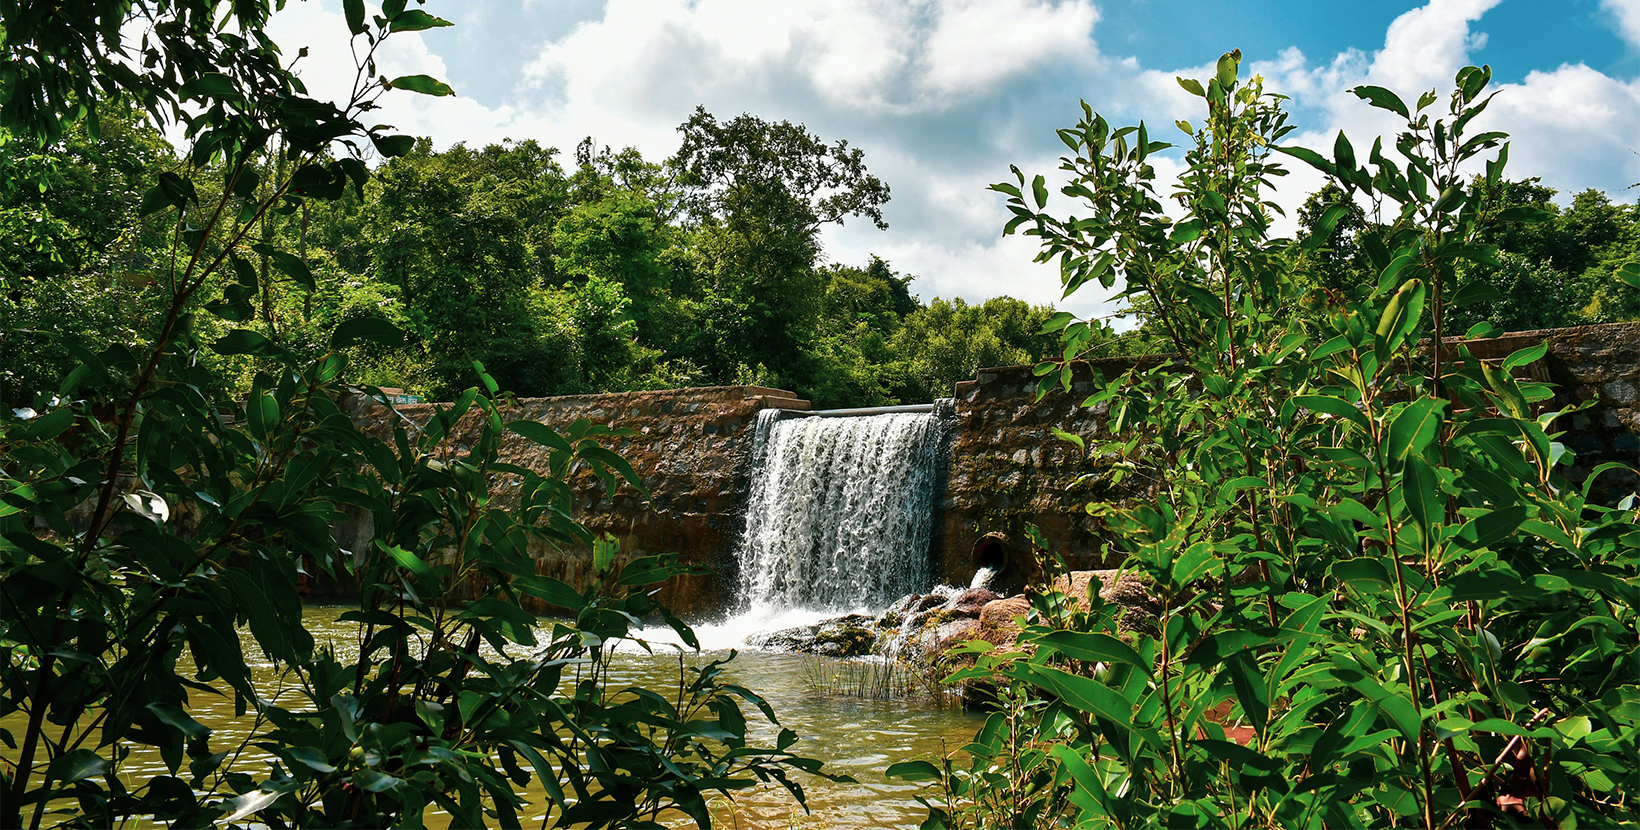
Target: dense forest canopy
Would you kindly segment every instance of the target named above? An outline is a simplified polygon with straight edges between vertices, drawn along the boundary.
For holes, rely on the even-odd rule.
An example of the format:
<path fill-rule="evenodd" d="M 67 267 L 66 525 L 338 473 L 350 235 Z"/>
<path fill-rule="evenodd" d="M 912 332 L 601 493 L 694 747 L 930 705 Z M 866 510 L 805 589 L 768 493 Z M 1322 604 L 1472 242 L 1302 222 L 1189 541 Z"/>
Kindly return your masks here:
<path fill-rule="evenodd" d="M 383 164 L 364 188 L 349 188 L 339 199 L 266 215 L 257 242 L 293 253 L 309 267 L 313 285 L 282 278 L 263 253 L 246 260 L 262 280 L 242 322 L 304 357 L 323 354 L 337 325 L 376 316 L 412 333 L 403 347 L 358 346 L 354 364 L 361 380 L 443 399 L 472 384 L 476 359 L 508 390 L 524 397 L 748 382 L 792 388 L 822 407 L 927 402 L 982 366 L 1030 362 L 1056 349 L 1053 335 L 1040 333 L 1053 310 L 1000 296 L 974 306 L 960 299 L 921 301 L 911 290 L 913 279 L 875 257 L 859 265 L 828 262 L 818 232 L 828 224 L 865 220 L 881 227 L 890 189 L 865 169 L 863 153 L 841 141 L 828 145 L 801 126 L 743 115 L 722 123 L 701 109 L 683 125 L 679 155 L 661 162 L 583 141 L 571 157 L 531 140 L 437 150 L 426 140 Z M 96 341 L 139 342 L 151 318 L 165 232 L 143 219 L 142 197 L 157 172 L 176 162 L 173 151 L 137 111 L 113 109 L 95 141 L 80 124 L 40 153 L 17 141 L 0 147 L 0 164 L 7 172 L 0 222 L 8 241 L 0 259 L 8 300 L 3 309 L 6 398 L 22 400 L 60 375 L 73 356 L 50 331 Z M 242 383 L 250 365 L 206 354 Z"/>
<path fill-rule="evenodd" d="M 1465 263 L 1458 275 L 1458 290 L 1468 289 L 1473 299 L 1455 314 L 1450 331 L 1480 336 L 1495 331 L 1514 331 L 1640 319 L 1640 299 L 1615 275 L 1619 267 L 1640 253 L 1640 205 L 1620 203 L 1601 191 L 1589 189 L 1574 194 L 1567 205 L 1557 204 L 1558 192 L 1535 178 L 1502 181 L 1499 202 L 1509 208 L 1531 209 L 1542 221 L 1508 224 L 1488 230 L 1484 241 L 1500 250 L 1496 263 Z M 1359 242 L 1362 230 L 1373 220 L 1355 206 L 1326 236 L 1325 241 L 1303 256 L 1298 266 L 1311 285 L 1321 290 L 1359 296 L 1373 288 L 1369 256 Z M 1309 238 L 1329 205 L 1339 203 L 1342 191 L 1332 183 L 1310 196 L 1300 211 L 1301 240 Z M 1474 186 L 1485 189 L 1485 179 L 1476 178 Z"/>
<path fill-rule="evenodd" d="M 700 108 L 682 126 L 678 155 L 658 161 L 584 141 L 571 156 L 528 139 L 475 148 L 458 144 L 440 152 L 425 138 L 333 201 L 313 200 L 262 216 L 254 244 L 292 253 L 306 265 L 312 284 L 285 275 L 266 253 L 248 252 L 256 297 L 242 297 L 245 324 L 305 357 L 322 355 L 336 326 L 351 319 L 378 317 L 411 333 L 403 347 L 355 346 L 359 380 L 443 399 L 472 384 L 476 359 L 508 390 L 524 397 L 748 382 L 792 389 L 823 407 L 925 402 L 945 395 L 979 366 L 1031 363 L 1058 351 L 1051 310 L 1002 296 L 973 306 L 958 298 L 923 301 L 913 291 L 915 278 L 874 257 L 864 263 L 830 262 L 819 237 L 823 226 L 855 221 L 883 227 L 889 187 L 867 171 L 863 153 L 840 140 L 830 145 L 800 125 L 742 115 L 724 122 Z M 151 334 L 167 229 L 145 220 L 144 196 L 160 172 L 181 162 L 139 108 L 104 107 L 95 141 L 82 121 L 42 150 L 17 141 L 0 145 L 0 273 L 7 301 L 0 305 L 0 396 L 19 402 L 51 384 L 74 359 L 63 338 L 138 345 Z M 1567 202 L 1537 179 L 1504 182 L 1505 201 L 1546 213 L 1549 221 L 1499 230 L 1497 263 L 1465 266 L 1457 283 L 1471 288 L 1449 331 L 1481 336 L 1489 332 L 1640 319 L 1640 307 L 1613 272 L 1640 250 L 1640 208 L 1591 189 Z M 1359 231 L 1379 218 L 1352 204 L 1346 216 L 1287 265 L 1320 305 L 1330 296 L 1358 296 L 1374 287 Z M 1095 356 L 1170 351 L 1173 345 L 1141 296 L 1127 310 L 1139 325 L 1122 336 L 1106 326 L 1090 338 Z M 1300 239 L 1308 238 L 1341 191 L 1331 186 L 1311 195 L 1299 212 Z M 250 361 L 207 354 L 231 385 L 248 383 Z M 224 283 L 200 294 L 219 298 L 236 290 Z M 201 317 L 195 324 L 227 330 L 228 323 Z"/>

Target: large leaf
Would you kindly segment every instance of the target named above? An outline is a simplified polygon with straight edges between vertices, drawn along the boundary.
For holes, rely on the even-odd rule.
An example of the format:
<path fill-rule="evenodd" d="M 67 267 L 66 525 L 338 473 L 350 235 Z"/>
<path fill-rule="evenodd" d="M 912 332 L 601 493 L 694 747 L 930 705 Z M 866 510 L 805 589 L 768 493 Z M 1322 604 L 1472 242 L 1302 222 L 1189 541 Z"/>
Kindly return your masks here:
<path fill-rule="evenodd" d="M 288 753 L 292 759 L 318 772 L 325 773 L 334 772 L 337 768 L 329 763 L 324 753 L 316 747 L 300 746 L 288 748 Z"/>
<path fill-rule="evenodd" d="M 1426 544 L 1433 540 L 1432 529 L 1444 521 L 1445 500 L 1439 489 L 1437 475 L 1434 469 L 1418 455 L 1412 455 L 1406 459 L 1403 475 L 1400 480 L 1401 491 L 1408 511 L 1417 525 Z"/>
<path fill-rule="evenodd" d="M 205 73 L 186 82 L 179 87 L 179 97 L 183 100 L 194 98 L 214 98 L 234 100 L 240 97 L 232 79 L 222 73 L 210 72 Z"/>
<path fill-rule="evenodd" d="M 637 489 L 647 497 L 648 493 L 636 472 L 626 460 L 614 452 L 596 444 L 587 443 L 582 445 L 577 452 L 577 456 L 617 472 L 630 484 Z"/>
<path fill-rule="evenodd" d="M 251 250 L 269 258 L 278 270 L 309 291 L 316 290 L 316 282 L 307 263 L 297 256 L 265 244 L 256 244 Z"/>
<path fill-rule="evenodd" d="M 639 586 L 661 582 L 681 572 L 683 569 L 657 556 L 644 556 L 622 565 L 619 585 Z"/>
<path fill-rule="evenodd" d="M 285 358 L 290 357 L 289 351 L 270 340 L 262 334 L 247 329 L 236 329 L 229 332 L 211 345 L 211 349 L 221 355 L 250 355 L 274 358 Z"/>
<path fill-rule="evenodd" d="M 384 792 L 400 785 L 403 781 L 396 777 L 371 769 L 362 769 L 355 772 L 352 776 L 353 783 L 365 790 L 372 792 Z"/>
<path fill-rule="evenodd" d="M 363 34 L 366 30 L 366 13 L 363 0 L 343 0 L 344 12 L 348 28 L 351 34 L 356 35 Z"/>
<path fill-rule="evenodd" d="M 1319 395 L 1303 395 L 1294 397 L 1294 403 L 1309 410 L 1342 418 L 1359 427 L 1362 431 L 1370 433 L 1371 424 L 1365 414 L 1353 404 L 1336 397 Z"/>
<path fill-rule="evenodd" d="M 1328 206 L 1320 218 L 1310 230 L 1303 242 L 1304 249 L 1312 250 L 1324 245 L 1331 237 L 1338 224 L 1350 212 L 1350 206 L 1340 203 L 1335 203 Z"/>
<path fill-rule="evenodd" d="M 403 76 L 384 83 L 391 89 L 403 89 L 418 93 L 436 96 L 452 96 L 456 93 L 446 84 L 425 74 L 416 74 Z"/>
<path fill-rule="evenodd" d="M 1405 118 L 1410 118 L 1410 113 L 1406 105 L 1396 94 L 1385 88 L 1371 85 L 1356 86 L 1350 90 L 1359 97 L 1367 101 L 1374 107 L 1391 111 Z"/>
<path fill-rule="evenodd" d="M 378 539 L 375 545 L 381 550 L 389 555 L 393 560 L 410 571 L 419 579 L 432 577 L 433 569 L 431 565 L 415 554 L 399 546 L 390 546 Z"/>
<path fill-rule="evenodd" d="M 1007 674 L 1049 692 L 1076 709 L 1103 717 L 1117 724 L 1131 724 L 1133 715 L 1131 703 L 1116 690 L 1096 680 L 1072 674 L 1052 667 L 1032 665 L 1028 663 L 1017 663 L 1006 670 Z"/>
<path fill-rule="evenodd" d="M 98 756 L 91 750 L 82 748 L 62 754 L 52 761 L 48 769 L 48 778 L 67 783 L 71 783 L 107 773 L 112 769 L 112 764 Z"/>
<path fill-rule="evenodd" d="M 941 774 L 939 769 L 929 762 L 920 760 L 894 762 L 883 772 L 886 778 L 897 778 L 910 781 L 935 780 L 939 778 Z"/>
<path fill-rule="evenodd" d="M 559 433 L 546 424 L 535 421 L 525 420 L 516 420 L 507 423 L 507 429 L 520 435 L 536 444 L 564 451 L 572 451 L 572 445 Z"/>
<path fill-rule="evenodd" d="M 1517 367 L 1527 365 L 1542 359 L 1546 356 L 1548 349 L 1548 342 L 1543 342 L 1534 346 L 1516 350 L 1503 360 L 1503 370 L 1511 370 Z"/>
<path fill-rule="evenodd" d="M 229 801 L 226 806 L 233 811 L 220 821 L 229 824 L 240 820 L 270 806 L 282 796 L 284 792 L 264 792 L 257 790 L 240 796 Z"/>
<path fill-rule="evenodd" d="M 1053 632 L 1034 639 L 1039 646 L 1046 647 L 1071 658 L 1090 662 L 1119 662 L 1126 663 L 1149 675 L 1152 669 L 1150 662 L 1144 659 L 1130 646 L 1115 637 L 1099 633 L 1062 630 Z"/>
<path fill-rule="evenodd" d="M 366 342 L 389 347 L 401 346 L 404 341 L 404 332 L 389 322 L 377 317 L 357 317 L 346 320 L 337 326 L 331 337 L 331 349 L 340 349 Z"/>
<path fill-rule="evenodd" d="M 1457 539 L 1459 543 L 1467 547 L 1477 548 L 1491 545 L 1509 536 L 1528 518 L 1528 508 L 1520 505 L 1497 509 L 1476 517 L 1465 523 L 1460 530 Z"/>
<path fill-rule="evenodd" d="M 534 645 L 535 641 L 532 631 L 537 619 L 533 615 L 514 604 L 495 598 L 483 598 L 469 604 L 458 617 L 462 619 L 472 621 L 489 620 L 496 624 L 497 629 L 509 640 L 526 645 Z"/>
<path fill-rule="evenodd" d="M 1393 351 L 1399 348 L 1419 323 L 1424 307 L 1426 290 L 1422 280 L 1414 278 L 1406 281 L 1389 300 L 1380 318 L 1376 333 L 1388 350 Z"/>
<path fill-rule="evenodd" d="M 578 609 L 582 604 L 584 599 L 581 593 L 563 581 L 550 577 L 537 576 L 533 577 L 517 577 L 512 584 L 523 592 L 541 599 L 554 606 L 566 609 Z"/>
<path fill-rule="evenodd" d="M 204 738 L 210 734 L 212 730 L 200 723 L 185 712 L 180 705 L 173 703 L 160 703 L 156 702 L 147 704 L 147 709 L 151 712 L 163 723 L 176 729 L 190 739 Z"/>
<path fill-rule="evenodd" d="M 1446 401 L 1427 396 L 1423 396 L 1405 406 L 1392 422 L 1382 448 L 1385 458 L 1395 467 L 1402 465 L 1408 457 L 1422 452 L 1436 436 L 1442 423 L 1441 411 Z"/>
<path fill-rule="evenodd" d="M 391 32 L 405 32 L 420 31 L 442 27 L 448 27 L 453 25 L 450 21 L 431 15 L 424 11 L 416 9 L 409 9 L 401 12 L 393 16 L 389 27 Z"/>
<path fill-rule="evenodd" d="M 1616 271 L 1616 275 L 1624 282 L 1632 287 L 1640 288 L 1640 261 L 1632 260 L 1622 264 Z"/>
<path fill-rule="evenodd" d="M 415 140 L 413 136 L 400 134 L 381 136 L 371 133 L 371 139 L 378 152 L 386 158 L 393 158 L 406 155 L 412 151 L 415 145 Z"/>
<path fill-rule="evenodd" d="M 1291 156 L 1298 159 L 1325 174 L 1330 175 L 1336 170 L 1335 166 L 1317 152 L 1308 148 L 1293 146 L 1295 147 L 1277 147 L 1271 148 L 1277 151 Z"/>

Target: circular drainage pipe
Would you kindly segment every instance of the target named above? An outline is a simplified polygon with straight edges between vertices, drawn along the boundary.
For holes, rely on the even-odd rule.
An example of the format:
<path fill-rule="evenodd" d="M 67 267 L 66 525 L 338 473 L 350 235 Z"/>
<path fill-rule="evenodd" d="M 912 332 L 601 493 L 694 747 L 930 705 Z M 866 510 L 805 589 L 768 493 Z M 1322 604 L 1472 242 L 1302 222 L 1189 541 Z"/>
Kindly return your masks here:
<path fill-rule="evenodd" d="M 983 568 L 991 568 L 1000 576 L 1008 571 L 1012 557 L 1012 549 L 1007 543 L 1007 537 L 1000 533 L 992 532 L 984 535 L 977 540 L 971 551 L 971 562 L 976 571 Z"/>

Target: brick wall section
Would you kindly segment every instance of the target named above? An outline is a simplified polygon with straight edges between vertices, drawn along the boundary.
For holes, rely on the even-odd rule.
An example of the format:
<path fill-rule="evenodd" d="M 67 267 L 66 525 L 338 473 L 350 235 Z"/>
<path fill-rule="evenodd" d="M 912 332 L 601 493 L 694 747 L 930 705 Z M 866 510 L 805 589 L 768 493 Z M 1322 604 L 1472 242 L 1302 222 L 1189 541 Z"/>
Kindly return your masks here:
<path fill-rule="evenodd" d="M 1035 523 L 1075 569 L 1089 569 L 1114 565 L 1104 560 L 1098 522 L 1081 508 L 1089 501 L 1119 499 L 1131 494 L 1111 486 L 1096 464 L 1083 460 L 1074 446 L 1054 436 L 1055 429 L 1089 437 L 1102 430 L 1102 413 L 1077 406 L 1093 389 L 1089 372 L 1076 375 L 1071 394 L 1053 390 L 1040 402 L 1035 402 L 1035 379 L 1029 366 L 980 369 L 974 380 L 957 384 L 955 391 L 955 433 L 943 509 L 943 550 L 935 552 L 946 581 L 961 585 L 974 573 L 969 554 L 981 535 L 997 531 L 1022 546 L 1026 523 Z M 1475 357 L 1498 361 L 1517 350 L 1549 342 L 1548 355 L 1523 373 L 1555 383 L 1559 394 L 1548 410 L 1599 396 L 1599 406 L 1556 422 L 1567 433 L 1560 440 L 1578 454 L 1568 477 L 1580 482 L 1594 466 L 1610 460 L 1640 466 L 1640 323 L 1623 323 L 1515 333 L 1467 344 Z M 1598 488 L 1607 498 L 1635 490 L 1637 481 L 1620 473 L 1605 473 Z M 1137 364 L 1132 358 L 1093 361 L 1107 377 Z M 1152 365 L 1161 358 L 1145 358 Z"/>
<path fill-rule="evenodd" d="M 741 386 L 523 399 L 506 416 L 536 420 L 562 430 L 579 418 L 636 432 L 634 436 L 605 439 L 604 444 L 630 462 L 652 496 L 648 501 L 624 482 L 611 494 L 598 479 L 585 469 L 573 476 L 577 515 L 595 534 L 610 533 L 620 539 L 625 558 L 676 551 L 687 562 L 716 567 L 720 577 L 686 577 L 665 584 L 660 598 L 679 613 L 702 613 L 727 606 L 736 577 L 734 555 L 748 483 L 747 465 L 757 412 L 765 408 L 808 409 L 808 404 L 787 391 L 753 386 Z M 538 542 L 534 548 L 538 571 L 582 587 L 591 572 L 591 552 L 583 549 L 558 550 Z M 546 473 L 546 454 L 521 437 L 509 434 L 503 444 L 501 460 Z M 390 435 L 390 411 L 363 398 L 354 400 L 351 411 L 372 433 Z M 430 416 L 430 404 L 399 406 L 398 410 L 412 421 L 422 423 Z M 469 417 L 452 436 L 460 445 L 476 435 L 477 421 Z M 339 528 L 339 537 L 369 533 L 364 525 Z"/>

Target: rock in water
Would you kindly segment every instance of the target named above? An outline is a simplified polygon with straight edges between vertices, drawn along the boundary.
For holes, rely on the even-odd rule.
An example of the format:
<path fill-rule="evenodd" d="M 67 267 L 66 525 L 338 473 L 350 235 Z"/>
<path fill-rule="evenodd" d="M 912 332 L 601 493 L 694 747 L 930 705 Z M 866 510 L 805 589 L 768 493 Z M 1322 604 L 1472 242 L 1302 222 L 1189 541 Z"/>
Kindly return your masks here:
<path fill-rule="evenodd" d="M 774 651 L 794 652 L 831 657 L 853 657 L 871 654 L 878 639 L 874 617 L 862 614 L 853 614 L 810 625 L 754 634 L 746 639 L 747 645 Z"/>

